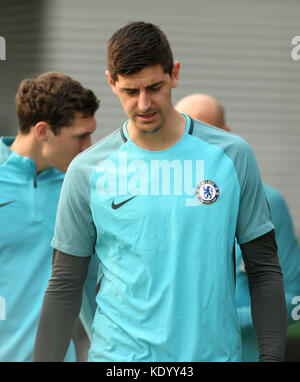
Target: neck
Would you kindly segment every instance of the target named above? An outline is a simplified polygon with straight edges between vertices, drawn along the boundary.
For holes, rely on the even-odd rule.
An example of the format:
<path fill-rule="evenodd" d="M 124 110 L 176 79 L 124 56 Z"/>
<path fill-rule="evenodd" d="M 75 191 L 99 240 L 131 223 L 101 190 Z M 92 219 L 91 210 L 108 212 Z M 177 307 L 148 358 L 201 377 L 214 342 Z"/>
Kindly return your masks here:
<path fill-rule="evenodd" d="M 184 133 L 186 125 L 186 120 L 184 116 L 173 109 L 171 113 L 169 113 L 167 119 L 163 123 L 159 129 L 154 132 L 147 132 L 143 131 L 139 128 L 130 120 L 126 128 L 131 139 L 135 144 L 144 149 L 152 151 L 159 151 L 167 149 L 173 146 L 180 140 Z"/>
<path fill-rule="evenodd" d="M 36 163 L 37 173 L 39 173 L 49 166 L 47 166 L 46 162 L 43 158 L 41 150 L 41 147 L 39 143 L 35 138 L 33 134 L 29 133 L 30 134 L 23 134 L 19 133 L 14 141 L 10 147 L 11 150 L 22 156 L 28 157 L 32 159 Z"/>

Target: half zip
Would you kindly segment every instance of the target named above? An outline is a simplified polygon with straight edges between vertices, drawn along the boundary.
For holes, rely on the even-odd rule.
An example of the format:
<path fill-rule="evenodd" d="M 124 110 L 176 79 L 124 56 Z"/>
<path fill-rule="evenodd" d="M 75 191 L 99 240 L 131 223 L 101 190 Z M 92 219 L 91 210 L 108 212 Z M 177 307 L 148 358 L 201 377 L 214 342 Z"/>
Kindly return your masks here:
<path fill-rule="evenodd" d="M 42 213 L 40 209 L 41 207 L 42 202 L 40 193 L 40 189 L 37 188 L 37 180 L 38 176 L 35 162 L 34 161 L 30 161 L 30 170 L 28 174 L 29 175 L 29 179 L 32 178 L 30 184 L 31 184 L 30 189 L 31 187 L 31 204 L 32 208 L 31 213 L 31 221 L 35 223 L 41 221 L 42 217 Z M 33 188 L 32 186 L 33 183 Z"/>
<path fill-rule="evenodd" d="M 32 205 L 31 214 L 31 221 L 34 222 L 38 222 L 40 221 L 42 216 L 41 213 L 40 208 L 40 204 L 39 189 L 37 189 L 37 173 L 33 174 L 33 183 L 29 182 L 31 183 L 28 184 L 31 184 L 30 189 L 31 187 L 31 207 Z M 32 183 L 33 185 L 33 187 L 32 188 Z"/>

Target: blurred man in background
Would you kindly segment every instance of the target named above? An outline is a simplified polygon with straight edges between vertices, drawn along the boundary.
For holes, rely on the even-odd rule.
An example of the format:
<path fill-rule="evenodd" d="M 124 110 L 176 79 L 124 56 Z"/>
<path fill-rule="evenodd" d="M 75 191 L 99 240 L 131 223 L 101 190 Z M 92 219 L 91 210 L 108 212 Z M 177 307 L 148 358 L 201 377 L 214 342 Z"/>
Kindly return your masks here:
<path fill-rule="evenodd" d="M 34 341 L 44 293 L 51 274 L 52 250 L 50 245 L 53 234 L 58 200 L 65 172 L 73 158 L 79 153 L 91 146 L 91 135 L 97 127 L 94 115 L 99 106 L 99 102 L 92 91 L 83 87 L 80 83 L 61 73 L 49 72 L 34 78 L 22 80 L 16 95 L 16 103 L 19 122 L 19 131 L 16 138 L 2 137 L 0 141 L 0 293 L 3 302 L 0 324 L 0 361 L 15 362 L 33 360 Z M 65 361 L 76 361 L 74 347 L 71 343 Z"/>
<path fill-rule="evenodd" d="M 283 275 L 288 314 L 288 324 L 296 323 L 292 318 L 291 312 L 294 307 L 292 303 L 293 296 L 300 296 L 300 251 L 297 238 L 294 231 L 291 217 L 284 199 L 278 191 L 264 183 L 264 187 L 275 227 L 276 239 L 278 247 L 278 255 Z M 241 325 L 242 333 L 242 357 L 243 361 L 258 361 L 258 349 L 257 342 L 252 322 L 251 313 L 249 289 L 247 276 L 241 254 L 240 246 L 236 245 L 236 298 L 238 309 L 238 313 Z M 226 123 L 225 112 L 223 107 L 217 99 L 207 94 L 192 94 L 181 99 L 175 106 L 177 110 L 186 113 L 191 117 L 222 129 L 230 132 L 230 130 Z"/>

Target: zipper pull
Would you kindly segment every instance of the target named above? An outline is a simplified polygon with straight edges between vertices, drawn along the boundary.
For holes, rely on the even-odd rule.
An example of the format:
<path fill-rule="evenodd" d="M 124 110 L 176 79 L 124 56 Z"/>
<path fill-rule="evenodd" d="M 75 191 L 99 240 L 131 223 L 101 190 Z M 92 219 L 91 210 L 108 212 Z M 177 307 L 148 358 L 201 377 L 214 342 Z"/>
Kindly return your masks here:
<path fill-rule="evenodd" d="M 37 186 L 37 178 L 38 177 L 34 176 L 34 188 L 38 187 Z"/>

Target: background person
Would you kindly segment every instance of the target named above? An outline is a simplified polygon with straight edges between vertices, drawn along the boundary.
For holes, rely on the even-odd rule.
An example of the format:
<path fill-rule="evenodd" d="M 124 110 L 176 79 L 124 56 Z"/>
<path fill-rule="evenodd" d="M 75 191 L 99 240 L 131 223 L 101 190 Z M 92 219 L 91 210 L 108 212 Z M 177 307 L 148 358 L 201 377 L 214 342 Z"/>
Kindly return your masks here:
<path fill-rule="evenodd" d="M 18 89 L 16 96 L 17 111 L 19 119 L 19 131 L 16 138 L 2 137 L 0 143 L 0 294 L 5 301 L 5 320 L 0 320 L 0 361 L 15 362 L 33 360 L 34 341 L 44 293 L 51 274 L 52 252 L 50 243 L 53 235 L 57 204 L 65 172 L 74 156 L 91 146 L 91 135 L 96 128 L 95 113 L 99 106 L 99 102 L 92 91 L 83 87 L 80 83 L 61 73 L 49 72 L 37 77 L 23 80 Z M 75 361 L 73 344 L 64 360 Z"/>
<path fill-rule="evenodd" d="M 46 291 L 35 344 L 35 361 L 62 361 L 70 339 L 73 326 L 80 309 L 81 293 L 91 255 L 95 252 L 99 258 L 102 275 L 93 327 L 89 361 L 240 361 L 240 330 L 235 301 L 234 264 L 233 252 L 235 235 L 241 245 L 250 282 L 254 320 L 259 340 L 261 361 L 283 361 L 286 330 L 286 307 L 280 268 L 277 257 L 274 231 L 255 158 L 248 144 L 241 138 L 193 120 L 177 111 L 172 104 L 172 90 L 178 86 L 180 63 L 174 60 L 168 40 L 160 28 L 150 23 L 134 22 L 119 29 L 108 41 L 106 75 L 113 92 L 118 96 L 129 119 L 120 129 L 77 157 L 67 171 L 59 203 L 53 244 L 55 256 L 51 280 Z M 205 162 L 205 181 L 197 172 L 188 190 L 177 192 L 182 182 L 178 180 L 170 192 L 164 194 L 159 187 L 165 185 L 166 177 L 156 185 L 149 170 L 158 161 L 196 166 L 199 160 Z"/>
<path fill-rule="evenodd" d="M 288 315 L 288 324 L 294 324 L 291 312 L 295 306 L 292 303 L 293 296 L 300 296 L 300 251 L 297 238 L 294 230 L 292 220 L 285 201 L 281 194 L 274 188 L 264 183 L 264 187 L 269 205 L 273 222 L 275 226 L 276 240 L 278 247 L 278 254 L 280 265 L 282 270 Z M 242 360 L 247 362 L 258 361 L 258 347 L 251 316 L 251 303 L 247 276 L 241 254 L 240 246 L 236 245 L 236 299 L 238 307 L 238 311 L 242 332 Z M 187 113 L 191 117 L 225 130 L 230 131 L 226 121 L 224 108 L 216 98 L 206 94 L 191 94 L 179 100 L 175 107 L 179 111 Z"/>

